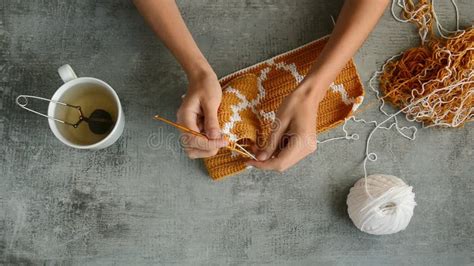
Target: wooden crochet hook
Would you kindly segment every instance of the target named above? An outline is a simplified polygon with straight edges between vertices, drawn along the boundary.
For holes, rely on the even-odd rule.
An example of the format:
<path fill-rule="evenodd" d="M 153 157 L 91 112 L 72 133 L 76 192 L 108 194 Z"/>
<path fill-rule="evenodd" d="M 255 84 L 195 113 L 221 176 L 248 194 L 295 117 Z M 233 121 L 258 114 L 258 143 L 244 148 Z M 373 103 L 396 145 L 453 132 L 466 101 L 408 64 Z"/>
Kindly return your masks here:
<path fill-rule="evenodd" d="M 169 120 L 158 115 L 155 115 L 153 119 L 158 120 L 164 122 L 181 130 L 187 133 L 189 133 L 196 136 L 201 137 L 208 139 L 207 136 L 199 132 L 195 131 L 176 123 Z M 236 143 L 229 142 L 229 145 L 225 147 L 236 152 L 246 157 L 253 158 L 251 159 L 257 160 L 255 156 L 250 153 L 240 145 Z M 236 147 L 240 148 L 238 149 L 234 148 Z"/>

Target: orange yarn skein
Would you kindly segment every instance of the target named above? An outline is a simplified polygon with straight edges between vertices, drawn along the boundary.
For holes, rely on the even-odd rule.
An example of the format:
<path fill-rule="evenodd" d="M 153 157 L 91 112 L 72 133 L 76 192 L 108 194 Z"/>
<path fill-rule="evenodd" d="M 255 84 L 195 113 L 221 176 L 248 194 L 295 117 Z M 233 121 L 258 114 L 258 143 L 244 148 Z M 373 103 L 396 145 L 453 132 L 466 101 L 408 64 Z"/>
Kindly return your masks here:
<path fill-rule="evenodd" d="M 433 25 L 436 21 L 436 16 L 431 2 L 424 0 L 415 4 L 411 1 L 406 1 L 402 14 L 406 20 L 417 25 L 423 42 L 419 47 L 411 48 L 404 52 L 397 59 L 387 62 L 382 73 L 379 78 L 380 82 L 380 89 L 383 94 L 383 98 L 397 107 L 404 110 L 408 119 L 420 122 L 427 126 L 459 127 L 474 119 L 474 28 L 469 28 L 463 31 L 459 31 L 447 39 L 436 36 L 433 31 Z M 427 42 L 423 37 L 427 36 Z"/>

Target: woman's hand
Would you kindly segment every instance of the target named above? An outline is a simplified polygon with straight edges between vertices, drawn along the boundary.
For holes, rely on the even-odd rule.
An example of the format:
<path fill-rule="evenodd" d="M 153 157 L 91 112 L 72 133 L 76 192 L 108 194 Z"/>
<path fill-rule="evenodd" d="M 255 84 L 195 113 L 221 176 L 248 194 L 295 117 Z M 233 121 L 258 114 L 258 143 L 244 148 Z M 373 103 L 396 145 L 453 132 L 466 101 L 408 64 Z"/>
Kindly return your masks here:
<path fill-rule="evenodd" d="M 227 146 L 227 141 L 222 137 L 218 120 L 217 115 L 218 108 L 221 102 L 222 90 L 215 74 L 211 71 L 206 71 L 188 75 L 189 84 L 189 88 L 177 113 L 177 122 L 193 130 L 204 133 L 208 139 L 188 134 L 183 134 L 181 140 L 183 147 L 191 159 L 209 157 L 214 155 L 218 152 L 219 148 Z"/>
<path fill-rule="evenodd" d="M 316 114 L 320 100 L 324 97 L 325 89 L 319 91 L 315 88 L 311 86 L 309 81 L 303 81 L 297 89 L 284 100 L 278 111 L 274 129 L 266 146 L 258 150 L 257 155 L 258 161 L 248 161 L 247 164 L 259 168 L 267 170 L 273 170 L 281 172 L 294 165 L 308 155 L 315 152 L 317 144 L 315 129 L 316 129 Z"/>
<path fill-rule="evenodd" d="M 388 0 L 347 0 L 344 4 L 330 38 L 305 79 L 295 91 L 285 99 L 277 114 L 280 124 L 271 137 L 269 145 L 257 155 L 258 159 L 264 161 L 249 161 L 248 164 L 259 168 L 283 171 L 314 151 L 316 147 L 316 137 L 315 133 L 316 113 L 319 102 L 323 97 L 326 89 L 362 44 L 381 16 L 389 2 Z M 310 82 L 310 79 L 317 80 L 317 82 Z M 312 98 L 311 94 L 317 95 Z M 285 134 L 289 135 L 284 138 Z"/>
<path fill-rule="evenodd" d="M 381 16 L 389 2 L 388 0 L 347 0 L 344 5 L 328 42 L 319 56 L 308 76 L 323 77 L 319 82 L 326 85 L 312 89 L 308 78 L 302 82 L 297 90 L 290 95 L 282 105 L 278 113 L 281 124 L 279 129 L 275 131 L 271 138 L 270 144 L 258 157 L 268 159 L 261 162 L 249 162 L 250 165 L 266 169 L 284 170 L 315 150 L 316 146 L 315 129 L 316 118 L 315 114 L 320 100 L 324 94 L 325 89 L 330 82 L 334 81 L 337 75 L 362 44 Z M 190 85 L 188 93 L 178 113 L 178 120 L 188 127 L 194 130 L 204 129 L 210 140 L 188 136 L 187 147 L 188 154 L 192 158 L 211 156 L 216 153 L 219 147 L 225 146 L 225 140 L 218 136 L 217 109 L 220 103 L 221 95 L 221 89 L 214 73 L 202 75 L 191 74 L 202 65 L 211 70 L 205 58 L 194 41 L 181 16 L 175 0 L 159 1 L 134 0 L 137 7 L 156 33 L 176 57 L 189 77 Z M 285 133 L 289 133 L 287 146 L 277 149 Z M 276 158 L 269 158 L 276 152 Z M 310 95 L 315 93 L 316 97 Z"/>
<path fill-rule="evenodd" d="M 205 133 L 208 139 L 188 134 L 183 134 L 182 143 L 190 158 L 197 158 L 208 157 L 216 154 L 219 148 L 227 145 L 227 143 L 221 136 L 217 116 L 217 111 L 220 104 L 222 92 L 220 85 L 214 72 L 192 37 L 183 20 L 175 0 L 161 1 L 134 0 L 135 4 L 152 28 L 177 59 L 182 66 L 187 75 L 189 83 L 189 88 L 181 106 L 177 114 L 178 122 L 193 130 Z"/>

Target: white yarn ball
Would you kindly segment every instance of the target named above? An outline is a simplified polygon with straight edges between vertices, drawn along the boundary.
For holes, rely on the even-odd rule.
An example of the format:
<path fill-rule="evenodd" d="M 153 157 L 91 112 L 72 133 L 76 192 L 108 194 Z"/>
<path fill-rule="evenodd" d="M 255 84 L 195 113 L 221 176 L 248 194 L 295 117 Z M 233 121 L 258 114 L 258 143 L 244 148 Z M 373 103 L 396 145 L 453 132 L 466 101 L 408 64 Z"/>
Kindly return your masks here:
<path fill-rule="evenodd" d="M 405 229 L 408 225 L 413 215 L 413 211 L 416 204 L 414 199 L 415 195 L 412 191 L 412 187 L 408 185 L 399 178 L 394 176 L 388 175 L 378 174 L 376 175 L 371 175 L 367 177 L 367 186 L 365 185 L 366 179 L 362 178 L 356 182 L 354 186 L 350 189 L 350 192 L 347 198 L 348 212 L 351 219 L 357 228 L 364 232 L 376 235 L 393 234 Z"/>

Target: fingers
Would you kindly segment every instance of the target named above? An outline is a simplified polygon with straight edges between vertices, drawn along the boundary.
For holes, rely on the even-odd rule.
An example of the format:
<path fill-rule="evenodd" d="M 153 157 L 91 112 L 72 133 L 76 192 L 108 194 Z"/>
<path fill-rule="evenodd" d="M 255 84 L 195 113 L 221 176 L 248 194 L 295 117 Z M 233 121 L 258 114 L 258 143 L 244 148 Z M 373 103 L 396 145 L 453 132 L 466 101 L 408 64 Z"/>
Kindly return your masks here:
<path fill-rule="evenodd" d="M 308 155 L 312 153 L 316 150 L 316 138 L 314 134 L 308 134 L 300 135 L 294 134 L 289 137 L 288 143 L 275 158 L 272 158 L 265 161 L 248 161 L 247 165 L 253 166 L 261 169 L 268 170 L 272 170 L 282 172 L 294 165 Z"/>
<path fill-rule="evenodd" d="M 202 107 L 204 115 L 204 128 L 206 135 L 209 139 L 217 139 L 221 138 L 221 134 L 217 113 L 219 105 L 219 103 L 211 99 L 205 102 L 204 102 Z"/>
<path fill-rule="evenodd" d="M 199 109 L 195 107 L 193 107 L 194 103 L 189 104 L 185 105 L 183 102 L 183 104 L 179 109 L 177 113 L 177 122 L 182 125 L 190 129 L 195 131 L 199 131 L 199 125 L 198 127 L 199 119 L 199 115 L 198 111 Z"/>
<path fill-rule="evenodd" d="M 214 139 L 209 139 L 205 137 L 201 137 L 197 136 L 187 133 L 183 133 L 180 139 L 180 143 L 188 155 L 192 159 L 199 158 L 203 158 L 213 156 L 217 153 L 219 149 L 228 145 L 227 139 L 220 137 L 220 132 L 218 132 L 218 137 Z M 200 109 L 200 107 L 195 108 L 183 107 L 183 106 L 178 110 L 177 117 L 177 122 L 182 125 L 194 131 L 201 132 L 203 127 L 202 124 L 202 115 L 195 111 Z M 215 116 L 217 120 L 217 108 Z"/>
<path fill-rule="evenodd" d="M 279 147 L 281 143 L 281 140 L 288 126 L 288 123 L 286 119 L 281 119 L 276 121 L 274 125 L 274 130 L 271 135 L 269 139 L 269 141 L 265 148 L 259 152 L 258 151 L 257 158 L 260 161 L 264 161 L 270 158 L 275 152 Z"/>
<path fill-rule="evenodd" d="M 191 158 L 197 158 L 208 157 L 216 154 L 220 148 L 226 146 L 227 142 L 221 135 L 217 112 L 221 101 L 222 93 L 222 89 L 213 70 L 205 73 L 199 73 L 199 75 L 188 75 L 189 86 L 186 95 L 178 112 L 178 123 L 192 130 L 205 134 L 205 136 L 198 136 L 187 134 L 183 134 L 181 141 L 185 150 Z"/>
<path fill-rule="evenodd" d="M 218 149 L 208 150 L 203 150 L 188 148 L 187 148 L 183 150 L 185 150 L 189 158 L 192 159 L 205 158 L 214 156 L 218 153 Z"/>
<path fill-rule="evenodd" d="M 228 145 L 228 141 L 226 139 L 222 138 L 211 140 L 204 137 L 200 137 L 186 133 L 181 135 L 180 142 L 181 144 L 184 149 L 196 149 L 204 151 L 208 151 L 217 150 Z"/>

